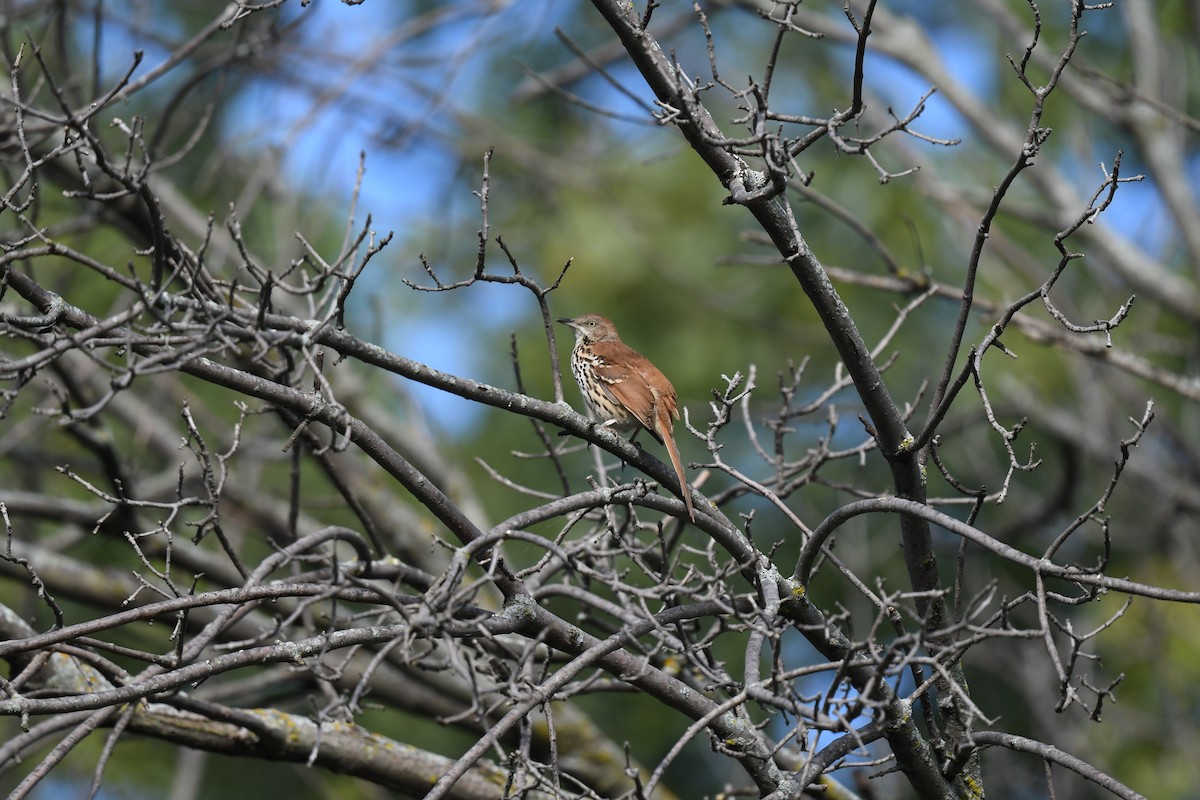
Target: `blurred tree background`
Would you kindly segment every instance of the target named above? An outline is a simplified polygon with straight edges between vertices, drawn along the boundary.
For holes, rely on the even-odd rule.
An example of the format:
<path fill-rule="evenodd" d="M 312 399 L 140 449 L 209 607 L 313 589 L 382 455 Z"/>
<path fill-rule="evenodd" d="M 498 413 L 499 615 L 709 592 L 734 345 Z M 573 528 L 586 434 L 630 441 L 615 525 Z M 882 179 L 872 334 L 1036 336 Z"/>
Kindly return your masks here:
<path fill-rule="evenodd" d="M 267 313 L 317 320 L 333 308 L 351 336 L 446 373 L 554 402 L 555 382 L 536 293 L 471 276 L 521 274 L 544 288 L 551 318 L 603 313 L 674 382 L 687 424 L 704 433 L 736 373 L 755 386 L 713 443 L 747 480 L 720 470 L 702 438 L 675 427 L 692 483 L 785 575 L 823 518 L 853 500 L 902 494 L 873 441 L 879 425 L 850 381 L 832 333 L 770 239 L 680 134 L 669 104 L 657 100 L 596 2 L 230 2 L 7 0 L 0 26 L 10 77 L 2 99 L 5 399 L 0 488 L 9 536 L 0 592 L 10 642 L 163 598 L 237 586 L 260 561 L 328 525 L 346 526 L 372 541 L 375 556 L 441 576 L 458 546 L 427 497 L 405 490 L 314 411 L 320 442 L 282 448 L 306 417 L 301 409 L 182 367 L 207 358 L 303 391 L 324 392 L 365 421 L 483 531 L 532 507 L 527 487 L 552 497 L 585 491 L 599 450 L 578 447 L 579 429 L 534 411 L 562 459 L 548 457 L 537 427 L 467 388 L 450 391 L 335 346 L 316 364 L 308 341 L 273 339 Z M 1048 622 L 1032 569 L 935 528 L 939 584 L 959 626 L 974 726 L 1045 741 L 1149 798 L 1186 797 L 1196 782 L 1200 704 L 1195 605 L 1200 568 L 1200 210 L 1200 2 L 1134 0 L 1088 7 L 1071 39 L 1072 2 L 874 3 L 862 66 L 862 112 L 834 127 L 827 120 L 851 107 L 864 4 L 812 1 L 637 5 L 663 52 L 754 167 L 756 94 L 726 91 L 770 83 L 770 110 L 805 118 L 760 118 L 758 131 L 828 132 L 783 163 L 796 228 L 827 271 L 884 378 L 913 435 L 925 430 L 939 379 L 963 374 L 966 386 L 936 426 L 938 463 L 920 441 L 929 505 L 1036 559 L 1079 519 L 1080 531 L 1046 556 L 1179 596 L 1067 581 L 1048 590 L 1071 596 Z M 60 744 L 64 726 L 18 741 L 32 721 L 13 698 L 61 696 L 33 679 L 49 646 L 12 653 L 7 685 L 0 787 L 34 797 L 213 797 L 379 797 L 423 793 L 334 758 L 315 767 L 258 743 L 186 741 L 142 723 Z M 298 716 L 346 723 L 455 761 L 494 723 L 462 721 L 480 705 L 414 656 L 365 698 L 336 699 L 369 680 L 251 664 L 218 689 L 195 679 L 179 709 L 251 731 L 247 718 L 212 709 L 280 708 Z M 548 760 L 568 761 L 580 729 L 611 744 L 609 769 L 644 776 L 671 753 L 659 797 L 768 795 L 702 734 L 672 754 L 691 720 L 616 681 L 572 698 L 586 723 L 563 715 Z M 904 634 L 870 598 L 913 590 L 895 513 L 853 518 L 829 543 L 843 570 L 826 564 L 806 588 L 810 601 L 866 651 Z M 73 326 L 43 311 L 8 273 L 16 269 L 97 319 L 132 325 L 131 302 L 154 318 L 191 314 L 188 345 L 149 324 L 160 363 L 120 338 L 67 346 Z M 991 745 L 982 751 L 982 784 L 993 797 L 1095 798 L 1100 790 L 1051 758 Z M 892 771 L 879 742 L 854 752 L 818 797 L 925 797 L 919 785 Z M 137 675 L 147 652 L 171 654 L 190 622 L 170 617 L 120 630 L 106 658 Z M 795 720 L 769 703 L 748 713 L 782 749 L 820 751 L 840 730 L 828 721 L 784 742 Z M 777 663 L 837 665 L 797 628 L 771 641 Z M 736 614 L 703 656 L 741 676 L 744 643 Z M 800 696 L 857 697 L 841 673 L 778 678 Z M 1061 324 L 1040 297 L 1016 309 L 1061 266 L 1055 235 L 1070 228 L 1071 259 L 1046 295 L 1056 311 L 1086 332 Z M 704 563 L 705 532 L 642 523 L 639 534 L 693 546 Z M 585 772 L 559 796 L 640 796 Z M 212 641 L 228 653 L 265 634 L 236 618 Z M 485 751 L 502 772 L 515 764 L 542 731 Z M 514 568 L 534 569 L 548 549 L 515 539 L 503 551 Z M 592 621 L 567 595 L 537 599 L 571 622 Z M 1007 327 L 977 373 L 962 372 L 998 321 Z M 901 696 L 917 688 L 907 663 L 880 672 Z M 951 344 L 968 279 L 975 300 L 957 352 Z M 924 600 L 895 594 L 908 626 L 921 630 Z M 608 459 L 611 479 L 633 483 L 643 465 Z M 168 540 L 132 560 L 133 531 Z M 1039 146 L 1009 187 L 1031 123 Z M 507 592 L 486 586 L 468 600 L 494 610 Z M 325 305 L 320 274 L 354 289 Z M 333 612 L 297 610 L 310 634 Z M 194 303 L 157 307 L 164 284 Z M 570 358 L 569 331 L 556 326 L 559 364 Z M 530 654 L 530 686 L 554 671 Z M 301 466 L 324 457 L 342 459 L 341 471 Z M 780 464 L 837 451 L 789 474 Z M 197 492 L 221 499 L 195 505 L 168 502 Z M 82 659 L 92 640 L 71 638 L 68 656 Z M 228 304 L 228 317 L 205 317 L 203 302 Z M 568 371 L 564 399 L 584 409 Z M 730 595 L 754 589 L 734 571 Z"/>

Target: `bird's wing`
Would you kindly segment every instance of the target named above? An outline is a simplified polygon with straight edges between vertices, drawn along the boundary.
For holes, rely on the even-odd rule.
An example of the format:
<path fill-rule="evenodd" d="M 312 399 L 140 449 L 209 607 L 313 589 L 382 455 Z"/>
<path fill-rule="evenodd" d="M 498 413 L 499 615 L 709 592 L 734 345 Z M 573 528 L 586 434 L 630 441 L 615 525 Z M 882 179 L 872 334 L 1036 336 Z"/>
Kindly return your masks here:
<path fill-rule="evenodd" d="M 669 381 L 647 358 L 620 342 L 601 342 L 593 345 L 593 349 L 600 359 L 595 368 L 598 379 L 611 399 L 625 408 L 661 443 L 665 432 L 670 430 L 672 417 L 678 418 L 676 394 Z"/>
<path fill-rule="evenodd" d="M 663 374 L 646 358 L 622 343 L 615 342 L 593 344 L 599 363 L 595 364 L 597 378 L 611 400 L 626 408 L 668 451 L 679 485 L 680 495 L 683 499 L 690 519 L 695 521 L 695 513 L 680 455 L 672 433 L 673 418 L 678 418 L 677 398 L 673 387 Z"/>

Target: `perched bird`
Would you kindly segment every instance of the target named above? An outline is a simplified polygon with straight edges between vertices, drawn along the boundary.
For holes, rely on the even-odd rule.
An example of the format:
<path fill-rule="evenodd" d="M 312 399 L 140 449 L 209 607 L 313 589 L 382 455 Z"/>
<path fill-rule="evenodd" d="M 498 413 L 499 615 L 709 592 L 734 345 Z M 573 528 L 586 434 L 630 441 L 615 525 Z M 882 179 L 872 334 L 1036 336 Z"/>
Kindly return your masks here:
<path fill-rule="evenodd" d="M 639 427 L 644 428 L 666 447 L 679 482 L 680 492 L 691 520 L 695 522 L 695 514 L 676 443 L 673 436 L 673 419 L 679 419 L 675 389 L 664 374 L 645 357 L 622 342 L 613 323 L 605 317 L 595 314 L 585 314 L 574 319 L 566 318 L 557 321 L 574 329 L 576 340 L 571 359 L 572 371 L 587 404 L 595 416 L 622 432 L 636 431 Z"/>

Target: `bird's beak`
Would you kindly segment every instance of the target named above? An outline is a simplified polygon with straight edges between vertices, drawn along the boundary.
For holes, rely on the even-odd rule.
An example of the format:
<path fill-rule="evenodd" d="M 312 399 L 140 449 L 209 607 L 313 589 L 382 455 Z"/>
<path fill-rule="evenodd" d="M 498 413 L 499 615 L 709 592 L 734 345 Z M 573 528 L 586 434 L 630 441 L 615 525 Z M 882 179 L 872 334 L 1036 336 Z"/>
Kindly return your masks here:
<path fill-rule="evenodd" d="M 575 320 L 571 318 L 560 318 L 556 321 L 567 326 L 574 328 L 576 327 Z"/>

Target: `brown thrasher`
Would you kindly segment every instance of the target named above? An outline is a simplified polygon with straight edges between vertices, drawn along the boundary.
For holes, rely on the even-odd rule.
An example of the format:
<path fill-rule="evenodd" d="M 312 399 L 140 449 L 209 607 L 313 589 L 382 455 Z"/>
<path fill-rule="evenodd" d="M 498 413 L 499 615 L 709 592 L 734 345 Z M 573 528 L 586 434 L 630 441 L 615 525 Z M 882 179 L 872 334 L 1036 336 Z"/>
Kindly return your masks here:
<path fill-rule="evenodd" d="M 666 447 L 679 482 L 680 492 L 691 520 L 696 520 L 678 449 L 673 436 L 673 419 L 679 419 L 675 389 L 664 374 L 645 357 L 622 342 L 613 323 L 605 317 L 595 314 L 585 314 L 574 319 L 566 318 L 557 320 L 575 330 L 576 340 L 571 359 L 572 371 L 588 406 L 604 423 L 624 432 L 644 428 Z"/>

